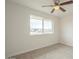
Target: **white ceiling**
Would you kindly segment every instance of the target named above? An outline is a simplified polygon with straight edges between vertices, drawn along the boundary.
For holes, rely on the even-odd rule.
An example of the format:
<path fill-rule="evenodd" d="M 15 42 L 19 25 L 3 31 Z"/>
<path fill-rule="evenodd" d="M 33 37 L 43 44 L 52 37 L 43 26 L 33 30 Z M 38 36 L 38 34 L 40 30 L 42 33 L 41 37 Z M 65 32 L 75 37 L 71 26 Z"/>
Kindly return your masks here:
<path fill-rule="evenodd" d="M 53 4 L 53 0 L 8 0 L 10 1 L 18 3 L 22 5 L 27 6 L 34 9 L 47 13 L 52 15 L 60 17 L 64 17 L 64 16 L 73 14 L 73 5 L 72 4 L 64 6 L 61 6 L 68 11 L 64 12 L 60 11 L 62 10 L 58 10 L 51 14 L 50 11 L 53 9 L 50 7 L 41 7 L 44 5 L 48 5 Z M 69 0 L 60 0 L 62 2 L 67 1 Z"/>

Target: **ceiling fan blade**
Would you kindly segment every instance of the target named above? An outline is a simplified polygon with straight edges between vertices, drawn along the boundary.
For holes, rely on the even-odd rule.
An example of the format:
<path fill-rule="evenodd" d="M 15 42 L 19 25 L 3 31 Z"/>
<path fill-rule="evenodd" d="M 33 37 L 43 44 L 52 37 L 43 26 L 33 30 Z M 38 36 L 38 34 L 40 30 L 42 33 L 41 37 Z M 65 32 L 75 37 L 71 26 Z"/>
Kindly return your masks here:
<path fill-rule="evenodd" d="M 53 7 L 55 5 L 44 5 L 41 7 Z"/>
<path fill-rule="evenodd" d="M 64 12 L 66 11 L 64 8 L 60 7 L 60 10 Z"/>
<path fill-rule="evenodd" d="M 56 2 L 53 4 L 58 5 L 58 3 Z"/>
<path fill-rule="evenodd" d="M 52 9 L 51 13 L 53 13 L 55 10 L 56 9 Z"/>
<path fill-rule="evenodd" d="M 54 4 L 57 5 L 59 5 L 60 0 L 54 0 Z"/>
<path fill-rule="evenodd" d="M 60 3 L 60 5 L 64 5 L 71 4 L 74 2 L 71 0 L 72 1 L 63 2 L 65 3 Z"/>

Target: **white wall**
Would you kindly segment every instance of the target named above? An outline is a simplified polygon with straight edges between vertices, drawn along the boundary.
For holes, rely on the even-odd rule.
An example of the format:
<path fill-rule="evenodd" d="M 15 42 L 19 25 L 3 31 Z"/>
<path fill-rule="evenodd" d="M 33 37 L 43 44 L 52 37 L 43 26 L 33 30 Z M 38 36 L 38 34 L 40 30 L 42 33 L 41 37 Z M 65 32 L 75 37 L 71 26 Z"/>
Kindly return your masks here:
<path fill-rule="evenodd" d="M 59 35 L 59 19 L 58 21 L 57 17 L 54 17 L 52 16 L 39 11 L 31 9 L 32 8 L 25 7 L 18 4 L 13 3 L 9 2 L 6 2 L 6 21 L 5 19 L 6 23 L 6 56 L 14 55 L 25 52 L 39 48 L 43 47 L 57 43 L 58 43 Z M 54 34 L 42 35 L 33 36 L 29 35 L 29 23 L 30 19 L 29 18 L 30 14 L 32 14 L 40 16 L 51 19 L 55 24 L 55 25 L 54 32 L 55 30 Z"/>
<path fill-rule="evenodd" d="M 61 19 L 61 30 L 60 34 L 61 34 L 60 42 L 67 45 L 72 46 L 73 46 L 73 15 L 72 14 L 67 16 L 66 16 Z"/>

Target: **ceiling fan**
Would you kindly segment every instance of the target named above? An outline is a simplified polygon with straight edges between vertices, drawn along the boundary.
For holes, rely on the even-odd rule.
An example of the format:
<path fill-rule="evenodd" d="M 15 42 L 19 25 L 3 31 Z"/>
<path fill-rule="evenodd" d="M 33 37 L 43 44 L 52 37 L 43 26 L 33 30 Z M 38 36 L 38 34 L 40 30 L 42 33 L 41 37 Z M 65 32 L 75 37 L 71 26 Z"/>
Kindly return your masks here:
<path fill-rule="evenodd" d="M 54 1 L 54 5 L 44 5 L 41 7 L 53 7 L 52 11 L 51 12 L 52 14 L 55 10 L 59 10 L 59 8 L 62 12 L 66 12 L 66 10 L 60 6 L 71 4 L 73 3 L 73 0 L 65 1 L 67 2 L 60 3 L 60 0 L 52 0 Z"/>

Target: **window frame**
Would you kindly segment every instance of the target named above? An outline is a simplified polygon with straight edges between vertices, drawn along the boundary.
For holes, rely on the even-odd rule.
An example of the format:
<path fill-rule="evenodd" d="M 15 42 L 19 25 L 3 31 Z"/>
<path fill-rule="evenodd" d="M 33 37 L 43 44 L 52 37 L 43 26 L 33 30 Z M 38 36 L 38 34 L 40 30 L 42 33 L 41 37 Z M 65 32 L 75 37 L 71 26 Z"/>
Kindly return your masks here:
<path fill-rule="evenodd" d="M 36 35 L 49 34 L 53 34 L 54 32 L 54 23 L 51 19 L 45 19 L 45 18 L 33 15 L 30 15 L 30 25 L 31 25 L 31 21 L 32 17 L 31 16 L 35 16 L 33 18 L 35 19 L 36 17 L 36 20 L 42 20 L 42 29 L 41 34 L 39 33 L 35 33 L 35 34 L 31 32 L 31 26 L 30 27 L 30 35 Z M 44 21 L 52 21 L 51 24 L 52 22 L 52 31 L 50 32 L 45 33 L 44 30 L 45 30 L 44 27 Z M 38 18 L 40 19 L 37 19 Z"/>

